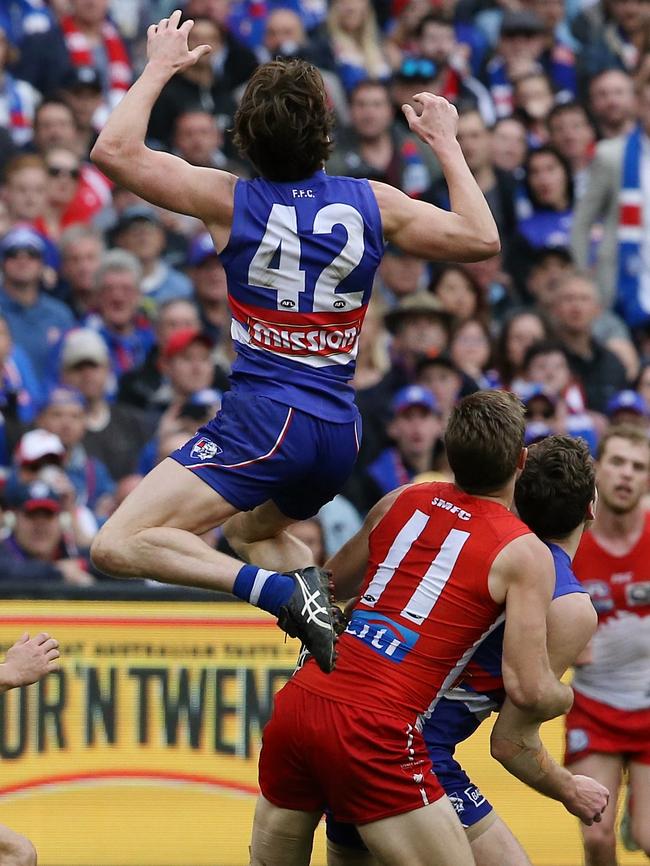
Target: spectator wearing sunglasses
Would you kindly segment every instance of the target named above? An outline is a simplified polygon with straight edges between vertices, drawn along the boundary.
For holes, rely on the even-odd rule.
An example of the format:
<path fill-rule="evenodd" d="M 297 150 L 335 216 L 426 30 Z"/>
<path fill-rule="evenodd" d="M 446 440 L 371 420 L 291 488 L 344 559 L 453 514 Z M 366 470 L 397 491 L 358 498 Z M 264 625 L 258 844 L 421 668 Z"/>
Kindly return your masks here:
<path fill-rule="evenodd" d="M 46 209 L 42 227 L 48 237 L 57 240 L 65 228 L 78 223 L 86 223 L 99 208 L 95 208 L 95 201 L 91 198 L 87 198 L 80 183 L 81 175 L 80 160 L 74 151 L 61 147 L 54 147 L 45 154 L 46 169 L 48 176 Z"/>
<path fill-rule="evenodd" d="M 72 314 L 67 306 L 42 291 L 45 245 L 40 235 L 29 226 L 18 226 L 7 232 L 0 241 L 0 267 L 2 279 L 0 290 L 0 311 L 9 325 L 12 339 L 26 352 L 39 379 L 44 381 L 48 378 L 50 355 L 53 346 L 57 344 L 64 332 L 74 326 L 74 320 Z"/>

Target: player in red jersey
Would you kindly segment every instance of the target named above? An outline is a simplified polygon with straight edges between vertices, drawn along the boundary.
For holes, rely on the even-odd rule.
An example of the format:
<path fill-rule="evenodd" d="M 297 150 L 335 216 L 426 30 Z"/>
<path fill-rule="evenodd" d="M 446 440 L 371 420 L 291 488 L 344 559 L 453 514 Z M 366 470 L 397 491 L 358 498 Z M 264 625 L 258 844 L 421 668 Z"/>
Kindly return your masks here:
<path fill-rule="evenodd" d="M 59 656 L 58 641 L 46 633 L 40 633 L 31 639 L 26 632 L 15 644 L 8 649 L 4 662 L 0 664 L 0 693 L 35 683 L 57 669 Z M 26 838 L 0 823 L 0 863 L 7 866 L 36 866 L 37 856 L 33 844 Z"/>
<path fill-rule="evenodd" d="M 573 772 L 593 776 L 610 790 L 613 802 L 617 799 L 623 773 L 627 769 L 631 796 L 631 833 L 638 846 L 650 856 L 650 514 L 644 510 L 642 500 L 647 490 L 650 461 L 650 444 L 646 432 L 636 427 L 611 427 L 599 443 L 596 468 L 599 504 L 594 525 L 584 536 L 574 561 L 574 571 L 589 591 L 599 616 L 599 626 L 591 645 L 589 662 L 576 668 L 574 681 L 575 703 L 567 718 L 566 763 Z M 616 808 L 606 811 L 601 824 L 582 828 L 586 866 L 617 866 L 615 827 Z"/>
<path fill-rule="evenodd" d="M 572 701 L 571 690 L 558 681 L 550 669 L 546 646 L 546 616 L 555 583 L 551 552 L 510 510 L 516 477 L 525 463 L 523 406 L 512 394 L 496 391 L 475 393 L 461 402 L 451 414 L 444 442 L 456 482 L 423 484 L 405 489 L 369 535 L 368 566 L 362 592 L 340 644 L 338 668 L 326 677 L 310 659 L 277 696 L 272 718 L 264 731 L 259 773 L 261 790 L 253 830 L 251 854 L 252 866 L 304 866 L 309 862 L 313 831 L 326 805 L 337 820 L 354 823 L 372 854 L 389 866 L 472 866 L 472 853 L 458 818 L 436 779 L 421 732 L 422 718 L 462 672 L 476 645 L 505 619 L 502 671 L 505 689 L 514 704 L 546 720 L 567 711 Z"/>

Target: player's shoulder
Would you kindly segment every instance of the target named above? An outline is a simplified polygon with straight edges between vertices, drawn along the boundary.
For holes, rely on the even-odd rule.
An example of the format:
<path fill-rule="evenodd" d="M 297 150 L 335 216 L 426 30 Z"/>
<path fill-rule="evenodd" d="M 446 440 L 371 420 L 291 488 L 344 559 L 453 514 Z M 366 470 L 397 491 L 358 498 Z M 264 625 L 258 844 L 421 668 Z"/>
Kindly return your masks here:
<path fill-rule="evenodd" d="M 492 567 L 497 569 L 509 580 L 525 580 L 530 579 L 542 571 L 555 575 L 555 564 L 551 550 L 530 531 L 526 531 L 516 535 L 506 542 L 496 556 Z"/>

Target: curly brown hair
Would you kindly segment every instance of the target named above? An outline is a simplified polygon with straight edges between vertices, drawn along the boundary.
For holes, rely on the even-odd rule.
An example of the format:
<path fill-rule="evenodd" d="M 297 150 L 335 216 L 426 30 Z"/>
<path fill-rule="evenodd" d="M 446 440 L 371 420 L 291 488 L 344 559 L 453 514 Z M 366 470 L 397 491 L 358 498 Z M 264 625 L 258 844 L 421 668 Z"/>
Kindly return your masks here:
<path fill-rule="evenodd" d="M 259 66 L 249 81 L 234 119 L 234 143 L 242 155 L 248 158 L 265 178 L 276 181 L 296 181 L 307 178 L 320 168 L 328 158 L 332 147 L 331 139 L 332 119 L 321 74 L 313 65 L 302 60 L 276 60 Z"/>

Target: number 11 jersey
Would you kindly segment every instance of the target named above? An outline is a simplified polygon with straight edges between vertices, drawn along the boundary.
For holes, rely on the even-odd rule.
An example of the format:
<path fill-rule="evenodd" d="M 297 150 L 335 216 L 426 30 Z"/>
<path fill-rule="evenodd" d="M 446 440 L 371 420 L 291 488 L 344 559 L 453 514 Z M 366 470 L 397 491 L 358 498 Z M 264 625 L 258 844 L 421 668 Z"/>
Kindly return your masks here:
<path fill-rule="evenodd" d="M 239 180 L 235 188 L 231 236 L 220 256 L 227 276 L 229 302 L 233 316 L 231 331 L 237 354 L 231 377 L 233 391 L 259 394 L 330 421 L 347 422 L 355 418 L 354 393 L 348 381 L 353 377 L 360 330 L 384 247 L 380 212 L 373 192 L 367 180 L 329 176 L 322 170 L 305 180 L 294 182 L 273 182 L 265 179 Z"/>
<path fill-rule="evenodd" d="M 497 554 L 511 541 L 531 531 L 503 505 L 464 493 L 453 484 L 437 482 L 413 485 L 405 490 L 370 534 L 368 568 L 360 596 L 347 629 L 338 642 L 338 662 L 333 673 L 325 676 L 310 659 L 290 682 L 331 699 L 391 713 L 408 722 L 433 710 L 440 697 L 458 680 L 477 646 L 504 620 L 504 607 L 493 600 L 487 587 L 490 570 Z"/>

